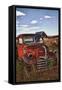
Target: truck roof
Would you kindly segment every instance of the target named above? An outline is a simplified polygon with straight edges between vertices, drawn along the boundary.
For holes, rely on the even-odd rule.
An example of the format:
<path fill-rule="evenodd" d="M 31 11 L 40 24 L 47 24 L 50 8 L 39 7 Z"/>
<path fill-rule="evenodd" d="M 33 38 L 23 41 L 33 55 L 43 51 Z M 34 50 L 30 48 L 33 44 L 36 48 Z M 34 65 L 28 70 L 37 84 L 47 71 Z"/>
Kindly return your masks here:
<path fill-rule="evenodd" d="M 25 36 L 34 36 L 36 34 L 21 34 L 19 35 L 15 38 L 20 38 L 21 36 L 21 38 Z"/>

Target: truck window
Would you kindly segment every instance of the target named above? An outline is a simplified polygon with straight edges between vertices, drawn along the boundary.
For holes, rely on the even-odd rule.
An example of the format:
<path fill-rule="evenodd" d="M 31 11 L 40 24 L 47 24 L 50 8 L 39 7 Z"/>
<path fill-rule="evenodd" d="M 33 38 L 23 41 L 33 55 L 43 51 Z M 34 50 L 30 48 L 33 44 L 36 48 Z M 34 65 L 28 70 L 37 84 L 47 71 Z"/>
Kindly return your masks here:
<path fill-rule="evenodd" d="M 23 41 L 25 42 L 23 43 L 30 44 L 28 43 L 33 43 L 34 41 L 35 40 L 31 37 L 24 37 Z"/>

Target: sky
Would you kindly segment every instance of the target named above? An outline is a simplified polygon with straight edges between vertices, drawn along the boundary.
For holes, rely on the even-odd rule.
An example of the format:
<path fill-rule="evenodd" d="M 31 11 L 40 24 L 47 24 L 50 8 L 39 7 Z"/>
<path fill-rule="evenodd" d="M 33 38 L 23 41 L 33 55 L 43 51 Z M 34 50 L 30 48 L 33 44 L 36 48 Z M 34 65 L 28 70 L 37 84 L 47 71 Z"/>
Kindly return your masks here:
<path fill-rule="evenodd" d="M 20 35 L 18 34 L 30 33 L 34 33 L 38 32 L 43 31 L 48 35 L 50 36 L 54 35 L 58 35 L 58 10 L 53 10 L 41 9 L 37 9 L 23 8 L 16 8 L 16 36 Z"/>

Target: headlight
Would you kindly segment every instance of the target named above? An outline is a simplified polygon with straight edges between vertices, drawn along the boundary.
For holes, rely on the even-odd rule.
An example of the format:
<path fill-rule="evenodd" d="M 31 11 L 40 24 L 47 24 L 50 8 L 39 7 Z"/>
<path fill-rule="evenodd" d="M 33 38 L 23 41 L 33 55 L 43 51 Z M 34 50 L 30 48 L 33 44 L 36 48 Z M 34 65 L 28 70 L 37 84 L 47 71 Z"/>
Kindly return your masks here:
<path fill-rule="evenodd" d="M 32 53 L 30 53 L 29 52 L 28 57 L 32 58 Z"/>

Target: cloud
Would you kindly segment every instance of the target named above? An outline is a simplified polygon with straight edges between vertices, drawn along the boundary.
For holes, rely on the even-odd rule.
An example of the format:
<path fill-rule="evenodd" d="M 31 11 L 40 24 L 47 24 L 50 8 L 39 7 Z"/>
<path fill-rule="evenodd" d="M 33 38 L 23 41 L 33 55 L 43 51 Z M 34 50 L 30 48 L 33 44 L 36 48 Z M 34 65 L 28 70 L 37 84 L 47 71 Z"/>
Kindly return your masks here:
<path fill-rule="evenodd" d="M 32 19 L 31 24 L 36 24 L 37 22 L 37 20 L 33 20 Z"/>
<path fill-rule="evenodd" d="M 41 20 L 43 20 L 42 16 L 40 19 Z"/>
<path fill-rule="evenodd" d="M 29 26 L 30 25 L 25 24 L 21 25 L 21 24 L 17 22 L 16 25 L 16 27 L 25 27 L 25 28 Z"/>
<path fill-rule="evenodd" d="M 30 25 L 20 25 L 20 27 L 28 27 Z"/>
<path fill-rule="evenodd" d="M 51 33 L 49 28 L 46 28 L 46 29 L 40 26 L 31 26 L 27 25 L 29 26 L 25 25 L 21 25 L 20 27 L 16 27 L 16 36 L 18 36 L 20 34 L 36 34 L 34 33 L 43 31 L 48 35 L 54 35 L 55 33 L 55 36 L 57 32 L 52 31 Z M 57 31 L 58 31 L 58 30 L 57 29 Z M 54 33 L 53 34 L 53 32 L 54 32 Z M 57 35 L 58 35 L 58 34 L 57 33 Z"/>
<path fill-rule="evenodd" d="M 20 11 L 16 11 L 16 16 L 25 16 L 26 14 Z"/>
<path fill-rule="evenodd" d="M 53 17 L 46 15 L 44 17 L 45 19 L 49 19 Z"/>
<path fill-rule="evenodd" d="M 17 27 L 16 28 L 16 36 L 20 34 L 27 33 L 25 34 L 30 33 L 34 33 L 42 30 L 42 28 L 38 26 L 34 26 L 34 27 L 27 25 L 20 25 L 20 28 L 19 26 Z"/>

